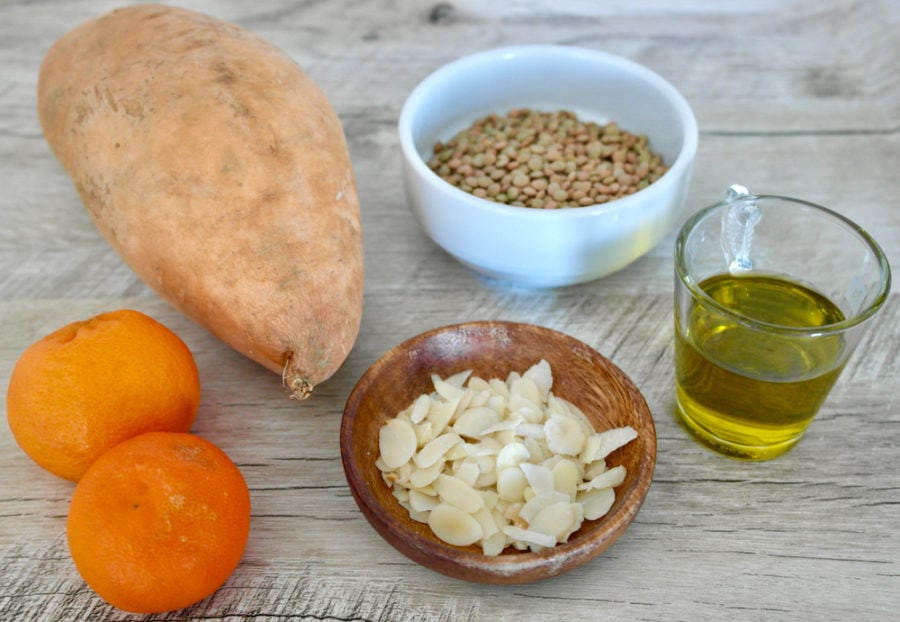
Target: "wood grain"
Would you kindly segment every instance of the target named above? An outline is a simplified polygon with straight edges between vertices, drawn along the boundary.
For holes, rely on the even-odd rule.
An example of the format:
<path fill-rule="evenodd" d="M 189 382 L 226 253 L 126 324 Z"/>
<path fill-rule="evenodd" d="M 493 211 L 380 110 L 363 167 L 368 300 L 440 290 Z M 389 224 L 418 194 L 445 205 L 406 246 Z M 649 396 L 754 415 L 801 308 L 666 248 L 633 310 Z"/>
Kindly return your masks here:
<path fill-rule="evenodd" d="M 698 116 L 700 142 L 686 214 L 719 198 L 730 183 L 742 183 L 754 191 L 801 197 L 835 208 L 871 231 L 895 266 L 900 255 L 897 167 L 900 147 L 900 42 L 896 35 L 900 11 L 893 0 L 706 0 L 626 2 L 565 0 L 516 2 L 344 0 L 325 2 L 190 0 L 176 3 L 248 27 L 289 53 L 328 94 L 344 125 L 358 183 L 365 243 L 366 283 L 361 335 L 345 365 L 305 403 L 288 400 L 276 376 L 236 354 L 157 298 L 105 244 L 40 133 L 35 109 L 37 68 L 46 49 L 70 27 L 128 1 L 100 0 L 5 0 L 0 5 L 0 215 L 0 377 L 7 378 L 18 355 L 32 341 L 69 321 L 121 306 L 142 309 L 177 331 L 196 353 L 204 394 L 195 431 L 220 445 L 241 466 L 253 495 L 253 524 L 245 559 L 219 593 L 187 610 L 152 618 L 162 620 L 539 620 L 550 619 L 723 620 L 894 620 L 900 607 L 900 484 L 900 399 L 895 386 L 900 370 L 900 303 L 893 293 L 801 444 L 781 459 L 750 464 L 721 457 L 695 444 L 673 419 L 672 235 L 628 268 L 593 283 L 552 291 L 524 291 L 476 277 L 429 242 L 410 217 L 402 193 L 396 123 L 405 95 L 436 66 L 473 51 L 514 43 L 581 44 L 634 59 L 666 77 L 684 94 Z M 527 586 L 482 586 L 446 577 L 413 563 L 382 540 L 361 515 L 344 481 L 339 448 L 340 413 L 356 381 L 383 352 L 420 332 L 455 322 L 495 319 L 529 322 L 563 331 L 595 348 L 622 369 L 641 390 L 655 418 L 658 440 L 656 472 L 647 499 L 629 530 L 604 555 L 560 578 Z M 21 453 L 3 425 L 0 438 L 0 620 L 77 620 L 130 619 L 95 597 L 79 578 L 65 548 L 64 522 L 72 486 L 43 472 Z"/>

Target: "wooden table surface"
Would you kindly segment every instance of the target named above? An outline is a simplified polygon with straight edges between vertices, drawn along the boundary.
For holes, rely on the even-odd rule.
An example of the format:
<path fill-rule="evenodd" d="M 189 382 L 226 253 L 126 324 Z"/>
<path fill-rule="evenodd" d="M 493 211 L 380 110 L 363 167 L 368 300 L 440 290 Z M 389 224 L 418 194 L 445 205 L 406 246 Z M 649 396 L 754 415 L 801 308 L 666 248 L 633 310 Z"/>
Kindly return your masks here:
<path fill-rule="evenodd" d="M 396 123 L 405 95 L 434 68 L 468 53 L 512 43 L 562 43 L 604 50 L 641 62 L 671 81 L 692 104 L 701 139 L 684 216 L 720 198 L 729 184 L 740 183 L 755 191 L 801 197 L 837 209 L 872 232 L 895 265 L 900 255 L 900 36 L 900 5 L 894 0 L 554 1 L 390 1 L 186 0 L 180 4 L 248 27 L 290 53 L 325 91 L 344 123 L 357 177 L 364 229 L 366 272 L 364 315 L 359 339 L 343 368 L 305 403 L 288 400 L 276 375 L 241 357 L 156 297 L 104 242 L 42 137 L 35 111 L 36 75 L 44 51 L 70 27 L 125 3 L 106 0 L 2 0 L 0 7 L 0 374 L 5 382 L 19 354 L 34 340 L 70 321 L 123 306 L 140 309 L 173 328 L 192 348 L 201 372 L 203 399 L 194 431 L 220 445 L 242 469 L 253 495 L 252 531 L 243 561 L 222 589 L 190 609 L 146 618 L 224 620 L 895 620 L 900 613 L 900 402 L 900 303 L 893 293 L 803 441 L 791 453 L 768 463 L 746 463 L 718 456 L 694 443 L 673 418 L 672 234 L 645 256 L 614 275 L 581 286 L 541 291 L 520 290 L 478 278 L 431 243 L 410 216 L 402 193 Z M 396 552 L 364 520 L 348 490 L 339 457 L 338 432 L 344 403 L 358 378 L 386 349 L 426 329 L 475 318 L 517 320 L 554 327 L 586 342 L 617 363 L 640 387 L 656 417 L 659 456 L 651 492 L 632 526 L 607 553 L 571 573 L 537 584 L 498 588 L 458 581 L 422 568 Z M 73 485 L 38 468 L 21 452 L 4 424 L 0 439 L 0 618 L 62 620 L 129 619 L 94 595 L 78 576 L 65 547 L 65 518 Z"/>

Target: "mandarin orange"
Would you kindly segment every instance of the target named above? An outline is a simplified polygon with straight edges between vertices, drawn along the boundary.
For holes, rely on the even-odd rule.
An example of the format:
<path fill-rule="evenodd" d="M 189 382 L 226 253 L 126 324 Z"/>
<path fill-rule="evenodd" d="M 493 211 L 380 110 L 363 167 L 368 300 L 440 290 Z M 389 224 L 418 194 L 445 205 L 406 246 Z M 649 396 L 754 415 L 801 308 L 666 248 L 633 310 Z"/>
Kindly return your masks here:
<path fill-rule="evenodd" d="M 187 432 L 195 420 L 200 400 L 200 384 L 198 370 L 191 352 L 181 339 L 167 327 L 142 312 L 126 309 L 101 314 L 87 320 L 68 324 L 34 343 L 21 354 L 12 371 L 7 392 L 7 421 L 17 443 L 37 464 L 60 477 L 77 481 L 92 462 L 104 452 L 124 440 L 147 431 L 168 431 Z"/>
<path fill-rule="evenodd" d="M 214 593 L 235 570 L 243 554 L 250 529 L 250 494 L 240 470 L 218 446 L 192 433 L 149 432 L 130 439 L 107 451 L 90 466 L 75 488 L 68 515 L 67 536 L 70 553 L 83 579 L 99 596 L 117 608 L 134 613 L 158 613 L 184 608 Z"/>

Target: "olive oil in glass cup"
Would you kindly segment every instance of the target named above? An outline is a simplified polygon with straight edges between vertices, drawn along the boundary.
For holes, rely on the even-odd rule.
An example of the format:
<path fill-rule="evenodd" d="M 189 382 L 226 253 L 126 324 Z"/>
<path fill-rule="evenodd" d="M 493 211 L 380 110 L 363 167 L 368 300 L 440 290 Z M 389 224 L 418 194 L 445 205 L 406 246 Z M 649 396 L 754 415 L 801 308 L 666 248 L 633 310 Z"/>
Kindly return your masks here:
<path fill-rule="evenodd" d="M 677 415 L 698 442 L 726 455 L 751 460 L 769 460 L 791 449 L 800 439 L 819 410 L 857 344 L 889 294 L 891 270 L 879 245 L 859 226 L 832 210 L 805 201 L 772 195 L 753 195 L 741 186 L 731 186 L 726 199 L 691 216 L 680 231 L 675 249 L 675 366 Z"/>

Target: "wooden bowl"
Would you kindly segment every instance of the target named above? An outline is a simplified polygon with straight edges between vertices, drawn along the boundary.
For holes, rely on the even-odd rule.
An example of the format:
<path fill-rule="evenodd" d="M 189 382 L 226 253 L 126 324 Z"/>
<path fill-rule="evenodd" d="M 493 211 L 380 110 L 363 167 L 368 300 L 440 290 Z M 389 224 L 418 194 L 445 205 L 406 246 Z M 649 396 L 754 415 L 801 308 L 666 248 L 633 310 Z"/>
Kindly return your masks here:
<path fill-rule="evenodd" d="M 435 571 L 464 580 L 495 584 L 527 583 L 553 577 L 588 562 L 608 548 L 625 531 L 638 512 L 650 486 L 656 460 L 656 436 L 653 418 L 639 390 L 619 368 L 581 341 L 552 329 L 526 324 L 484 320 L 430 330 L 389 350 L 365 372 L 351 393 L 344 409 L 340 437 L 342 460 L 349 487 L 361 511 L 376 531 L 405 556 Z M 510 548 L 498 556 L 484 556 L 479 546 L 455 547 L 438 540 L 427 525 L 414 521 L 393 496 L 374 463 L 379 454 L 379 430 L 385 422 L 410 405 L 419 394 L 432 392 L 431 373 L 444 378 L 466 369 L 487 380 L 493 378 L 505 379 L 510 371 L 524 372 L 543 358 L 550 364 L 554 376 L 553 393 L 579 406 L 598 431 L 628 425 L 636 429 L 639 437 L 607 457 L 610 466 L 622 464 L 628 472 L 625 481 L 615 489 L 617 499 L 607 514 L 596 521 L 587 521 L 564 543 L 536 552 L 520 552 Z"/>

